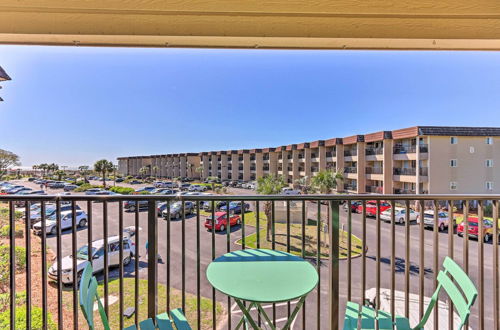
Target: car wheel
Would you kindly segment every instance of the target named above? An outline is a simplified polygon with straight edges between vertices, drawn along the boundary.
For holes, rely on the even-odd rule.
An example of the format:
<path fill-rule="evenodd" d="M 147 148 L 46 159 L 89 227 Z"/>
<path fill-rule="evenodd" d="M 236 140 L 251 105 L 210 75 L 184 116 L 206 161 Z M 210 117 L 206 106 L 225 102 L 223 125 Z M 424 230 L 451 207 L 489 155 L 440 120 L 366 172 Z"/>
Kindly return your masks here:
<path fill-rule="evenodd" d="M 400 225 L 404 224 L 404 218 L 399 218 L 398 222 Z"/>
<path fill-rule="evenodd" d="M 490 235 L 489 234 L 485 234 L 484 238 L 484 242 L 486 243 L 490 241 L 491 239 Z"/>
<path fill-rule="evenodd" d="M 124 266 L 128 266 L 130 264 L 131 260 L 131 256 L 130 255 L 128 256 L 123 260 L 123 264 Z"/>
<path fill-rule="evenodd" d="M 53 235 L 57 235 L 57 226 L 53 226 L 50 231 L 51 234 Z"/>
<path fill-rule="evenodd" d="M 220 231 L 224 231 L 225 230 L 225 226 L 223 225 L 220 226 Z"/>
<path fill-rule="evenodd" d="M 240 225 L 241 224 L 241 220 L 239 217 L 236 222 L 237 225 Z"/>
<path fill-rule="evenodd" d="M 78 227 L 82 228 L 86 226 L 87 222 L 87 220 L 85 219 L 81 219 L 78 224 Z"/>
<path fill-rule="evenodd" d="M 439 229 L 438 230 L 442 232 L 442 230 L 443 232 L 445 228 L 444 223 L 440 223 L 442 224 L 439 224 Z"/>
<path fill-rule="evenodd" d="M 135 210 L 135 206 L 131 206 L 129 209 L 130 212 L 134 212 Z"/>

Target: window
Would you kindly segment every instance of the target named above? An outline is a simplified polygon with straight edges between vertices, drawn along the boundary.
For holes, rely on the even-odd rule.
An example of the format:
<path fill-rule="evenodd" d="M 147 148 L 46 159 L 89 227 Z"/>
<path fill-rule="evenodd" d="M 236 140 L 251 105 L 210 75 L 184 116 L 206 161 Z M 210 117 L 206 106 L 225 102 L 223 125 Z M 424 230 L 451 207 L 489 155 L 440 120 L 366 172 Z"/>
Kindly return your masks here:
<path fill-rule="evenodd" d="M 493 138 L 491 137 L 487 137 L 486 140 L 486 144 L 488 145 L 492 145 L 493 143 Z"/>
<path fill-rule="evenodd" d="M 458 142 L 458 138 L 456 137 L 451 137 L 450 139 L 450 143 L 453 144 L 457 144 Z"/>
<path fill-rule="evenodd" d="M 456 159 L 452 159 L 451 161 L 450 159 L 450 167 L 457 167 L 457 161 Z"/>
<path fill-rule="evenodd" d="M 450 190 L 456 190 L 457 188 L 457 183 L 455 182 L 450 182 Z"/>
<path fill-rule="evenodd" d="M 493 182 L 486 182 L 486 189 L 489 190 L 493 190 Z"/>
<path fill-rule="evenodd" d="M 485 163 L 486 163 L 486 167 L 493 167 L 493 160 L 491 159 L 487 159 Z"/>

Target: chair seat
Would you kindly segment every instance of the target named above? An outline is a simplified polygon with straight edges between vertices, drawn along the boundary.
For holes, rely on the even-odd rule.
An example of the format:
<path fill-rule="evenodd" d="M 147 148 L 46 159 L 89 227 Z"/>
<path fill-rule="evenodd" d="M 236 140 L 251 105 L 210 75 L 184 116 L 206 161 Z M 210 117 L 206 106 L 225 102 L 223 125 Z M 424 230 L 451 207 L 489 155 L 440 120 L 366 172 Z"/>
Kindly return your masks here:
<path fill-rule="evenodd" d="M 393 322 L 391 315 L 384 311 L 378 311 L 368 306 L 360 305 L 353 302 L 348 302 L 346 306 L 344 325 L 343 330 L 358 329 L 358 324 L 360 329 L 366 330 L 371 329 L 376 329 L 376 321 L 378 321 L 378 329 L 384 330 L 385 329 L 394 329 L 402 330 L 411 329 L 408 319 L 400 316 L 395 316 L 395 322 Z"/>

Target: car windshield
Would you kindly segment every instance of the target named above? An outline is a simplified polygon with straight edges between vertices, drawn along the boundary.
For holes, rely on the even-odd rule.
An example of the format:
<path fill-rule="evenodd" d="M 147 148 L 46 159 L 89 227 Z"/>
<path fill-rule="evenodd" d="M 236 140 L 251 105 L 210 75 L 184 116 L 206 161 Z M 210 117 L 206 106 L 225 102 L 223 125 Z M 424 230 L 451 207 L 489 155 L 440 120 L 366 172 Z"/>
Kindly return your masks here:
<path fill-rule="evenodd" d="M 230 202 L 230 207 L 234 207 L 232 208 L 240 206 L 240 203 L 236 202 Z"/>
<path fill-rule="evenodd" d="M 425 213 L 424 216 L 426 218 L 434 218 L 434 215 L 433 214 Z"/>
<path fill-rule="evenodd" d="M 86 245 L 77 250 L 77 255 L 76 253 L 77 259 L 85 260 L 88 260 L 88 246 Z M 95 252 L 96 250 L 97 249 L 93 247 L 92 250 L 92 256 Z"/>

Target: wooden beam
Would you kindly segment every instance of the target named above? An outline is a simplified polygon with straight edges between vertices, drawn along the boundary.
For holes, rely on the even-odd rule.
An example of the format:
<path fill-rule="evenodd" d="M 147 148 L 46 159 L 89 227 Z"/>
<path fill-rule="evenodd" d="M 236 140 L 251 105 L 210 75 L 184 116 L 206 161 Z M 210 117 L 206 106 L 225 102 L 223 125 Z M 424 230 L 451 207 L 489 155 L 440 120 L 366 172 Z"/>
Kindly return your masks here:
<path fill-rule="evenodd" d="M 500 2 L 491 0 L 468 1 L 462 0 L 411 0 L 391 2 L 386 0 L 357 1 L 353 0 L 317 0 L 313 1 L 279 0 L 272 1 L 258 0 L 235 1 L 231 0 L 93 0 L 71 1 L 47 0 L 2 0 L 0 7 L 0 43 L 11 44 L 77 45 L 159 47 L 193 47 L 327 49 L 472 49 L 500 50 Z"/>

